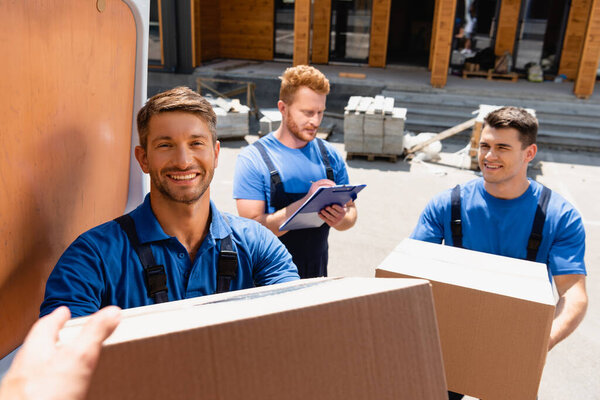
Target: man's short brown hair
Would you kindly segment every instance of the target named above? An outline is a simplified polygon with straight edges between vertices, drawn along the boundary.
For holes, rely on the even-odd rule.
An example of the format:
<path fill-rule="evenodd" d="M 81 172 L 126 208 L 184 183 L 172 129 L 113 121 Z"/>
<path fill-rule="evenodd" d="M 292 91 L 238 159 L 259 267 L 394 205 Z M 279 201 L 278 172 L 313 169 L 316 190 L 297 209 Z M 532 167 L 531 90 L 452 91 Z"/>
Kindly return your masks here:
<path fill-rule="evenodd" d="M 522 144 L 523 149 L 537 142 L 538 121 L 534 116 L 524 109 L 519 107 L 507 106 L 496 110 L 488 114 L 484 120 L 484 126 L 489 126 L 494 129 L 511 128 L 516 129 L 519 133 L 519 138 Z"/>
<path fill-rule="evenodd" d="M 318 93 L 328 95 L 330 88 L 329 82 L 325 75 L 315 68 L 311 66 L 303 65 L 299 65 L 299 66 L 287 68 L 281 77 L 280 100 L 289 105 L 293 102 L 295 93 L 302 87 L 306 87 Z"/>
<path fill-rule="evenodd" d="M 199 94 L 187 87 L 180 86 L 155 95 L 149 99 L 145 105 L 140 110 L 137 115 L 137 124 L 140 146 L 147 150 L 148 125 L 152 116 L 165 112 L 173 112 L 177 111 L 190 113 L 197 116 L 207 123 L 209 129 L 212 135 L 214 145 L 217 139 L 216 130 L 216 115 L 212 107 L 208 101 Z"/>

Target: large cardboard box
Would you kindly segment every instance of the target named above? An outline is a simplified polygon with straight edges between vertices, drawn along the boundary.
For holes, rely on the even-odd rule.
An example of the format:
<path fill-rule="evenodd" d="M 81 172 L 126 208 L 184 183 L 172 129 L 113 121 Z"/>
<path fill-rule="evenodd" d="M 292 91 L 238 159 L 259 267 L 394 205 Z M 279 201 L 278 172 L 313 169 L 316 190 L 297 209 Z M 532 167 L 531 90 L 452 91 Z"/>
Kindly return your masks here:
<path fill-rule="evenodd" d="M 431 280 L 449 390 L 488 400 L 535 400 L 545 361 L 549 336 L 555 308 L 552 290 L 545 265 L 537 263 L 414 240 L 406 239 L 381 263 L 376 272 L 376 277 L 416 277 Z"/>
<path fill-rule="evenodd" d="M 443 399 L 447 398 L 442 358 L 430 284 L 426 281 L 364 278 L 341 278 L 308 280 L 127 310 L 119 327 L 105 343 L 98 366 L 92 381 L 88 399 L 345 399 Z M 68 343 L 79 331 L 85 318 L 70 322 L 61 332 L 61 340 Z"/>

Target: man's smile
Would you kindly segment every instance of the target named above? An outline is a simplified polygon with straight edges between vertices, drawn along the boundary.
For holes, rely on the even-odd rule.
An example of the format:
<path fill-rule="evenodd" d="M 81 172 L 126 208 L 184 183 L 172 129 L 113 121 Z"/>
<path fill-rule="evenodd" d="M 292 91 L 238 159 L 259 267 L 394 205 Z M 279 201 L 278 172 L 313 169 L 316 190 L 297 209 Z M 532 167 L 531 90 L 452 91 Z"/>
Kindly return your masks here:
<path fill-rule="evenodd" d="M 191 180 L 198 176 L 200 174 L 196 173 L 189 173 L 181 174 L 167 173 L 168 177 L 174 180 L 181 181 Z"/>

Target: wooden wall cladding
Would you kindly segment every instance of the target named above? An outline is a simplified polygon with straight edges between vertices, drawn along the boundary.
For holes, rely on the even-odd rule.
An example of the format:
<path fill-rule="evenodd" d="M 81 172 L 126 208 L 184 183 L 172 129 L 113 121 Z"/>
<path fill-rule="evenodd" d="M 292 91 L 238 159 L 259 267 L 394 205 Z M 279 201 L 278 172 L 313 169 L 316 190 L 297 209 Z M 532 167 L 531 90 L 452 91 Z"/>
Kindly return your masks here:
<path fill-rule="evenodd" d="M 312 49 L 312 62 L 314 63 L 327 64 L 329 60 L 329 45 L 330 35 L 331 13 L 331 0 L 314 0 L 313 7 L 313 26 Z"/>
<path fill-rule="evenodd" d="M 272 60 L 274 48 L 274 0 L 228 0 L 219 2 L 220 12 L 218 20 L 220 24 L 215 30 L 220 32 L 219 41 L 220 57 L 265 60 Z"/>
<path fill-rule="evenodd" d="M 4 356 L 18 345 L 33 322 L 37 319 L 47 277 L 65 248 L 83 231 L 123 213 L 127 201 L 135 71 L 136 39 L 135 21 L 129 7 L 120 0 L 107 0 L 104 12 L 97 11 L 96 1 L 64 0 L 21 0 L 2 2 L 0 29 L 0 50 L 3 60 L 0 66 L 0 114 L 3 122 L 0 126 L 0 228 L 0 356 Z"/>
<path fill-rule="evenodd" d="M 569 79 L 575 79 L 577 75 L 577 71 L 582 52 L 590 9 L 593 0 L 572 0 L 570 8 L 567 26 L 564 39 L 559 68 L 559 74 L 564 74 Z"/>
<path fill-rule="evenodd" d="M 456 0 L 436 0 L 436 9 L 434 13 L 437 17 L 433 30 L 434 34 L 431 58 L 431 86 L 439 88 L 444 87 L 447 81 L 448 70 L 450 59 L 450 55 L 453 33 L 456 4 Z"/>
<path fill-rule="evenodd" d="M 598 67 L 600 55 L 600 0 L 593 0 L 590 10 L 580 62 L 579 63 L 577 75 L 574 87 L 574 93 L 579 98 L 587 98 L 593 94 L 596 78 L 596 72 Z"/>
<path fill-rule="evenodd" d="M 429 57 L 428 68 L 430 72 L 432 70 L 433 62 L 433 55 L 435 52 L 436 38 L 437 32 L 437 28 L 439 16 L 439 8 L 438 3 L 440 3 L 440 0 L 436 0 L 434 7 L 434 15 L 433 20 L 431 37 L 430 44 L 430 55 Z"/>
<path fill-rule="evenodd" d="M 295 0 L 294 19 L 294 40 L 293 63 L 294 66 L 299 65 L 305 65 L 309 64 L 310 36 L 311 10 L 311 0 Z"/>
<path fill-rule="evenodd" d="M 373 0 L 372 15 L 369 54 L 369 66 L 374 67 L 385 67 L 386 63 L 388 37 L 391 5 L 391 0 Z"/>
<path fill-rule="evenodd" d="M 514 50 L 514 44 L 516 36 L 521 4 L 521 0 L 502 0 L 498 24 L 495 49 L 495 54 L 498 56 L 503 55 L 506 50 L 512 55 Z"/>
<path fill-rule="evenodd" d="M 196 48 L 200 56 L 196 58 L 196 65 L 200 65 L 201 61 L 206 61 L 220 57 L 220 6 L 218 0 L 194 0 L 197 6 L 196 17 L 197 25 L 196 29 L 197 33 L 195 37 L 200 43 Z"/>

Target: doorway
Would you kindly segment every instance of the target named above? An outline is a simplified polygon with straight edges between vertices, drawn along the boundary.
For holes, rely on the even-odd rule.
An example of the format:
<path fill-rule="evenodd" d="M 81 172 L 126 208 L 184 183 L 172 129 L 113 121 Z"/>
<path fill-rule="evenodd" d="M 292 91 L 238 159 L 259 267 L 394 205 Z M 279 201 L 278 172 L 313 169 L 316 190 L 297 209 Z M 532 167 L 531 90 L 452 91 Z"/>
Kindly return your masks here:
<path fill-rule="evenodd" d="M 387 64 L 397 64 L 423 66 L 428 66 L 435 0 L 422 0 L 418 1 L 410 0 L 392 0 L 391 4 L 389 30 L 388 36 L 387 59 Z"/>

